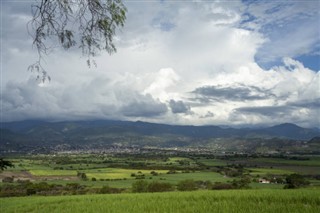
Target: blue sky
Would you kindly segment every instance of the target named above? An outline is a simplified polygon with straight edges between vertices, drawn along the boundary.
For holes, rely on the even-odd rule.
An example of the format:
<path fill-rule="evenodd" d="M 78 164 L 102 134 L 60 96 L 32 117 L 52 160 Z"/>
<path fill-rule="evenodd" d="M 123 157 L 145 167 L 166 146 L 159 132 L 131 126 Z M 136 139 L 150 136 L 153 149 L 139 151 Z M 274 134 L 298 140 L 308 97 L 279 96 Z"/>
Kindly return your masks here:
<path fill-rule="evenodd" d="M 248 12 L 244 13 L 249 17 L 249 23 L 255 22 L 260 24 L 258 31 L 264 35 L 268 40 L 259 48 L 255 58 L 259 65 L 267 69 L 281 64 L 281 57 L 286 56 L 298 60 L 303 63 L 305 67 L 318 71 L 320 70 L 319 57 L 319 41 L 320 17 L 318 11 L 320 7 L 320 1 L 309 1 L 298 2 L 294 1 L 268 1 L 255 1 L 247 3 L 248 8 Z M 255 10 L 256 4 L 263 8 L 258 14 Z M 265 59 L 265 55 L 269 55 L 271 51 L 273 58 Z M 268 21 L 264 21 L 265 18 Z"/>
<path fill-rule="evenodd" d="M 31 18 L 30 7 L 35 1 L 15 1 L 3 0 L 1 4 L 1 121 L 10 121 L 36 119 L 53 121 L 66 120 L 105 119 L 138 120 L 161 123 L 201 125 L 266 126 L 287 122 L 294 123 L 307 127 L 319 126 L 320 85 L 319 62 L 320 47 L 319 22 L 319 1 L 235 1 L 124 1 L 128 11 L 125 25 L 114 38 L 118 52 L 112 55 L 102 52 L 96 58 L 97 67 L 88 68 L 80 49 L 75 48 L 67 52 L 59 48 L 53 49 L 49 55 L 44 58 L 44 66 L 52 80 L 44 83 L 36 80 L 36 73 L 27 72 L 27 67 L 37 59 L 37 53 L 32 47 L 32 38 L 27 34 L 26 25 Z"/>

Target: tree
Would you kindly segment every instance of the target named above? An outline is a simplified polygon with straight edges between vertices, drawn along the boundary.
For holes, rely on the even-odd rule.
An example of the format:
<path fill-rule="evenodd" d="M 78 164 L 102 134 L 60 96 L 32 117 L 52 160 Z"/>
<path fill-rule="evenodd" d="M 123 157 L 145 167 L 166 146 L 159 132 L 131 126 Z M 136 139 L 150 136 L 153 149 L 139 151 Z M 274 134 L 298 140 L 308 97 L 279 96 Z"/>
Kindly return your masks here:
<path fill-rule="evenodd" d="M 99 51 L 105 50 L 110 54 L 116 51 L 113 39 L 116 33 L 116 29 L 123 26 L 126 18 L 126 8 L 121 0 L 36 0 L 37 3 L 32 5 L 32 19 L 28 25 L 28 30 L 33 39 L 33 44 L 37 50 L 39 58 L 34 64 L 30 65 L 29 69 L 38 73 L 37 78 L 43 81 L 51 79 L 45 70 L 42 66 L 41 61 L 43 54 L 48 54 L 50 49 L 57 44 L 66 50 L 71 48 L 77 46 L 82 50 L 82 54 L 87 57 L 87 63 L 89 67 L 96 62 L 91 58 L 96 56 Z"/>
<path fill-rule="evenodd" d="M 87 173 L 81 172 L 77 172 L 77 175 L 80 179 L 85 181 L 89 179 L 88 178 L 86 174 Z"/>
<path fill-rule="evenodd" d="M 5 160 L 2 158 L 0 158 L 0 170 L 3 171 L 3 170 L 8 168 L 9 167 L 14 167 L 14 165 L 9 161 Z"/>
<path fill-rule="evenodd" d="M 240 177 L 242 178 L 238 180 L 234 179 L 232 182 L 232 186 L 237 189 L 243 189 L 250 188 L 249 184 L 251 183 L 251 180 L 249 176 L 242 176 L 244 177 Z"/>
<path fill-rule="evenodd" d="M 306 180 L 305 179 L 302 175 L 296 174 L 291 174 L 286 177 L 286 185 L 283 187 L 286 189 L 291 189 L 298 188 L 306 186 L 310 184 L 310 182 Z"/>

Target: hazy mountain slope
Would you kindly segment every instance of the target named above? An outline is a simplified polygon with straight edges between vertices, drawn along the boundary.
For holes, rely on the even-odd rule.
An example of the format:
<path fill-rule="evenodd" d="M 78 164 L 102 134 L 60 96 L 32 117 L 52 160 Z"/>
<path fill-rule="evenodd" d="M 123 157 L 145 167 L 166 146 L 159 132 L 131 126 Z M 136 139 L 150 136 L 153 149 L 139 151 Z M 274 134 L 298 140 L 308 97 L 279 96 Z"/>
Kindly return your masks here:
<path fill-rule="evenodd" d="M 317 136 L 320 137 L 320 132 L 315 129 L 311 129 L 303 128 L 293 124 L 283 124 L 266 128 L 255 129 L 245 128 L 241 129 L 231 128 L 224 128 L 217 126 L 185 126 L 158 124 L 142 122 L 114 121 L 70 121 L 49 123 L 51 122 L 23 121 L 24 122 L 2 123 L 0 146 L 0 151 L 5 152 L 12 149 L 17 151 L 26 150 L 34 150 L 34 147 L 45 147 L 49 149 L 56 149 L 56 147 L 61 147 L 87 149 L 109 146 L 120 144 L 126 146 L 145 146 L 168 147 L 208 147 L 221 150 L 250 151 L 258 150 L 262 148 L 266 150 L 299 150 L 299 148 L 304 146 L 309 150 L 317 149 L 319 146 L 317 142 Z M 312 142 L 306 142 L 311 139 Z"/>

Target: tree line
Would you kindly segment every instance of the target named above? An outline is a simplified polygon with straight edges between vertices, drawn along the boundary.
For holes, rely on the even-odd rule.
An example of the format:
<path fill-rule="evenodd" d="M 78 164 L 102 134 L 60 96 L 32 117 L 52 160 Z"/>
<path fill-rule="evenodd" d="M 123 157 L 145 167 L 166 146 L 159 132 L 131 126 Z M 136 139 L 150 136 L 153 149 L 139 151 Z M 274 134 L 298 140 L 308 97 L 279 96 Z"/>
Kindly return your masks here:
<path fill-rule="evenodd" d="M 196 181 L 191 179 L 183 180 L 175 184 L 164 182 L 153 181 L 151 182 L 144 180 L 138 180 L 132 184 L 131 189 L 124 189 L 111 187 L 107 184 L 101 188 L 89 188 L 78 183 L 67 183 L 66 185 L 54 184 L 50 184 L 46 182 L 33 183 L 28 180 L 19 180 L 14 184 L 9 183 L 14 181 L 8 177 L 6 181 L 8 183 L 0 186 L 0 197 L 24 196 L 37 195 L 66 195 L 89 194 L 109 194 L 127 192 L 137 193 L 158 192 L 181 191 L 208 190 L 216 190 L 239 189 L 248 189 L 252 180 L 248 177 L 245 176 L 226 183 L 218 182 L 213 183 L 210 181 Z M 290 174 L 285 179 L 284 189 L 293 189 L 307 186 L 310 184 L 302 175 L 296 174 Z M 81 172 L 79 175 L 83 175 Z"/>

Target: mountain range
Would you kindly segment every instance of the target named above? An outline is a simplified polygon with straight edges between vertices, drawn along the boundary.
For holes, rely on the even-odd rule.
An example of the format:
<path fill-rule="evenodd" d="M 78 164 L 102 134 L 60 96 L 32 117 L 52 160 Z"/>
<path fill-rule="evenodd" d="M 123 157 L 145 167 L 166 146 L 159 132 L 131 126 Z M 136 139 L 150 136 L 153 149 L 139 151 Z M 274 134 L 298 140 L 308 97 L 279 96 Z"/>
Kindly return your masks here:
<path fill-rule="evenodd" d="M 102 147 L 103 145 L 118 144 L 126 145 L 157 146 L 165 147 L 180 146 L 206 146 L 223 139 L 226 144 L 228 140 L 231 145 L 235 141 L 248 141 L 248 143 L 254 141 L 276 140 L 289 141 L 307 141 L 320 136 L 320 130 L 316 128 L 304 128 L 294 124 L 286 123 L 274 126 L 261 128 L 239 128 L 212 126 L 188 126 L 159 124 L 136 121 L 138 122 L 124 121 L 102 120 L 95 120 L 91 121 L 68 121 L 60 122 L 26 121 L 1 123 L 1 133 L 0 148 L 2 152 L 11 149 L 17 150 L 32 146 L 37 146 L 48 147 L 57 146 L 62 144 L 75 147 L 83 146 L 90 147 Z"/>

